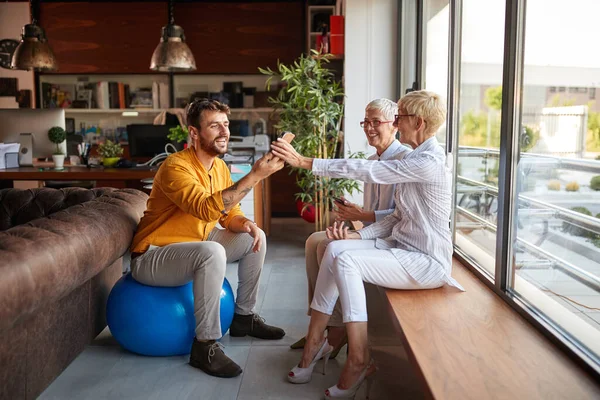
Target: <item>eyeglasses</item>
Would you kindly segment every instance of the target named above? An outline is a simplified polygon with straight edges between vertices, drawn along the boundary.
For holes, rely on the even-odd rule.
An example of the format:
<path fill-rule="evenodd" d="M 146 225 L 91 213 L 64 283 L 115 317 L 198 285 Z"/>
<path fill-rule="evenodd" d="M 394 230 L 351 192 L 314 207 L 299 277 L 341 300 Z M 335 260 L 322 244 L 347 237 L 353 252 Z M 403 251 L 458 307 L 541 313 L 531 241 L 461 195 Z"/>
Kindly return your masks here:
<path fill-rule="evenodd" d="M 374 128 L 376 128 L 380 126 L 381 124 L 386 123 L 395 122 L 393 121 L 381 121 L 377 120 L 371 121 L 365 120 L 360 122 L 360 126 L 363 128 L 368 128 L 369 124 L 370 125 Z"/>
<path fill-rule="evenodd" d="M 399 120 L 401 117 L 405 117 L 416 116 L 415 114 L 398 114 L 400 115 L 395 115 L 394 123 L 397 124 Z"/>

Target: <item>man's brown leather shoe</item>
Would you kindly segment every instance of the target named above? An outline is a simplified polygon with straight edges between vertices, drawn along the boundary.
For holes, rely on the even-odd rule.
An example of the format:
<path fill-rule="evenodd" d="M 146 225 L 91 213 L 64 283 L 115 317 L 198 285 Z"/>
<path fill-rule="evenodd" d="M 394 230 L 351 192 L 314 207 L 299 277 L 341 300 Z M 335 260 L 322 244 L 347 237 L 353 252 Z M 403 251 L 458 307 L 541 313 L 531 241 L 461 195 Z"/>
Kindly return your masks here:
<path fill-rule="evenodd" d="M 256 314 L 242 315 L 235 313 L 229 332 L 231 337 L 242 337 L 246 335 L 262 339 L 273 340 L 282 339 L 285 335 L 284 329 L 272 326 L 266 324 L 264 319 Z"/>
<path fill-rule="evenodd" d="M 229 378 L 239 376 L 242 372 L 241 367 L 223 353 L 222 345 L 214 340 L 212 340 L 205 342 L 201 342 L 194 338 L 189 364 L 194 367 L 200 369 L 210 375 L 218 377 Z"/>

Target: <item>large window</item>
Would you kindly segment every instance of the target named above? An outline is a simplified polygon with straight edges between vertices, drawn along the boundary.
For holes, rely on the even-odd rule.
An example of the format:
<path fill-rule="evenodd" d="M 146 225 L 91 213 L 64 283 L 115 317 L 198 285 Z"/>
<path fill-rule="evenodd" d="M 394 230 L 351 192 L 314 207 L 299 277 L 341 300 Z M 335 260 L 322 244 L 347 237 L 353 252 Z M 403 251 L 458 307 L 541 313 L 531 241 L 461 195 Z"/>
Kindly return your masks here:
<path fill-rule="evenodd" d="M 600 34 L 600 1 L 586 0 L 529 0 L 522 2 L 503 0 L 464 0 L 456 2 L 445 0 L 421 0 L 422 51 L 421 64 L 415 67 L 423 71 L 423 88 L 445 95 L 452 93 L 449 109 L 452 125 L 437 134 L 438 138 L 457 145 L 455 171 L 454 245 L 458 254 L 490 279 L 489 283 L 509 303 L 528 312 L 531 319 L 548 329 L 590 363 L 600 365 L 600 102 L 596 99 L 600 81 L 600 54 L 593 45 Z M 505 21 L 507 4 L 515 8 L 509 20 Z M 515 99 L 505 105 L 502 97 Z M 461 34 L 449 37 L 451 30 Z"/>
<path fill-rule="evenodd" d="M 503 52 L 504 12 L 504 0 L 489 0 L 484 2 L 477 0 L 463 0 L 460 77 L 461 84 L 458 102 L 459 107 L 458 154 L 456 186 L 455 235 L 455 246 L 482 268 L 484 272 L 493 278 L 495 267 L 497 210 L 498 204 L 497 198 L 500 136 L 500 117 Z"/>
<path fill-rule="evenodd" d="M 556 0 L 528 0 L 526 10 L 522 104 L 520 112 L 519 153 L 516 181 L 515 230 L 510 286 L 513 291 L 588 350 L 600 356 L 600 161 L 594 159 L 600 150 L 600 105 L 589 96 L 600 84 L 600 55 L 589 46 L 589 39 L 600 37 L 600 27 L 596 20 L 600 12 L 600 3 L 586 0 L 571 0 L 566 8 L 564 2 Z"/>
<path fill-rule="evenodd" d="M 448 88 L 449 20 L 449 0 L 426 0 L 424 3 L 424 18 L 423 35 L 425 44 L 424 51 L 424 76 L 423 89 L 429 90 L 438 93 L 446 100 Z M 444 145 L 446 141 L 446 127 L 444 124 L 438 131 L 436 135 L 439 142 Z"/>

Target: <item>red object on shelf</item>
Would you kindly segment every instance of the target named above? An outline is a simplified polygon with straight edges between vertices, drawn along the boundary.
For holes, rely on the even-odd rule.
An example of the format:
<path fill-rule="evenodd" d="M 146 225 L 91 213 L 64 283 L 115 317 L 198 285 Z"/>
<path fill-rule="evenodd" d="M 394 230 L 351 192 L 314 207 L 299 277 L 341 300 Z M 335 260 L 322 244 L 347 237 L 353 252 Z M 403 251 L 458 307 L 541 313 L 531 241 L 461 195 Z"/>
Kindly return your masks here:
<path fill-rule="evenodd" d="M 324 34 L 318 34 L 316 38 L 315 49 L 320 53 L 329 53 L 329 39 L 327 34 L 323 35 Z"/>
<path fill-rule="evenodd" d="M 333 34 L 344 34 L 344 16 L 336 15 L 331 15 L 330 18 L 330 33 Z"/>
<path fill-rule="evenodd" d="M 311 204 L 308 204 L 304 209 L 305 203 L 301 201 L 303 200 L 298 199 L 296 202 L 297 211 L 304 220 L 308 222 L 313 223 L 315 222 L 316 213 L 315 206 Z"/>
<path fill-rule="evenodd" d="M 330 18 L 330 53 L 340 55 L 344 54 L 344 16 L 336 15 L 332 15 Z"/>

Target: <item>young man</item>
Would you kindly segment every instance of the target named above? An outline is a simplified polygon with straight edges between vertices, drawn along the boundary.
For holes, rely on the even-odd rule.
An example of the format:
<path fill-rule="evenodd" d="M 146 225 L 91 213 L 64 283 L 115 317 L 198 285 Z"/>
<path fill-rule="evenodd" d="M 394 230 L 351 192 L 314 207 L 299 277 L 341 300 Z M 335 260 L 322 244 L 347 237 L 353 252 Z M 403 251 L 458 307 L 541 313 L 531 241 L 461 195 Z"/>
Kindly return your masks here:
<path fill-rule="evenodd" d="M 364 120 L 360 123 L 369 144 L 376 149 L 376 153 L 369 157 L 369 160 L 381 160 L 400 159 L 410 152 L 410 148 L 401 144 L 395 137 L 397 129 L 393 124 L 395 115 L 398 114 L 398 107 L 396 103 L 388 99 L 382 98 L 371 101 L 366 107 Z M 364 188 L 364 208 L 345 200 L 341 203 L 336 202 L 338 220 L 360 221 L 367 225 L 381 220 L 394 211 L 395 205 L 393 198 L 396 185 L 384 185 L 365 183 Z M 308 291 L 309 313 L 321 262 L 327 245 L 331 242 L 323 231 L 313 233 L 307 240 L 305 245 L 306 263 L 306 269 L 308 281 Z M 346 341 L 340 305 L 338 301 L 329 322 L 328 331 L 329 343 L 334 346 L 334 358 Z M 294 348 L 302 348 L 304 344 L 304 337 L 290 347 Z"/>
<path fill-rule="evenodd" d="M 254 222 L 244 217 L 238 203 L 257 183 L 283 167 L 283 162 L 276 158 L 267 162 L 264 157 L 255 163 L 250 173 L 234 184 L 227 166 L 218 156 L 226 153 L 230 134 L 228 116 L 230 107 L 213 100 L 202 99 L 193 102 L 187 107 L 186 115 L 191 145 L 185 150 L 172 155 L 161 165 L 154 179 L 152 191 L 132 244 L 132 276 L 141 283 L 154 286 L 178 286 L 193 280 L 196 333 L 190 357 L 190 364 L 213 376 L 232 377 L 239 375 L 243 370 L 225 355 L 216 339 L 221 337 L 219 313 L 220 295 L 227 263 L 240 260 L 238 270 L 239 280 L 234 319 L 229 331 L 231 336 L 251 336 L 263 339 L 280 339 L 286 334 L 282 329 L 267 325 L 253 310 L 256 302 L 259 280 L 266 252 L 266 241 L 264 233 Z M 225 229 L 215 228 L 218 221 Z"/>

